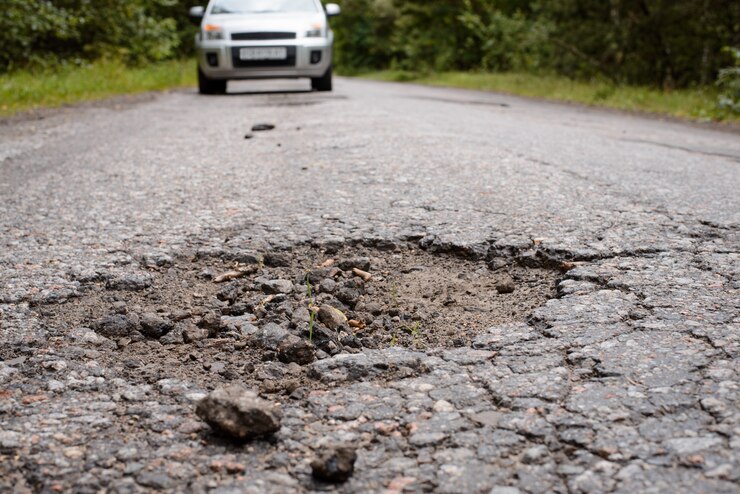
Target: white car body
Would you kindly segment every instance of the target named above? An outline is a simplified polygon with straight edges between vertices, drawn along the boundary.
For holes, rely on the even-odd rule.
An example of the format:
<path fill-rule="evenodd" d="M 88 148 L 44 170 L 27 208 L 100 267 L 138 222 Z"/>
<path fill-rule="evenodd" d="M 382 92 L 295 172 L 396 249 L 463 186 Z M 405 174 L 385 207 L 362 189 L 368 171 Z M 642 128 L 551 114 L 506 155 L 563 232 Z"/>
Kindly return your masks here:
<path fill-rule="evenodd" d="M 191 8 L 191 17 L 197 19 L 202 15 L 199 32 L 195 41 L 200 78 L 205 80 L 206 87 L 216 88 L 215 91 L 204 91 L 201 83 L 201 92 L 225 92 L 225 81 L 235 79 L 286 78 L 311 78 L 315 88 L 322 78 L 328 77 L 329 86 L 327 90 L 331 89 L 332 52 L 334 36 L 328 22 L 328 16 L 339 14 L 339 7 L 329 3 L 326 12 L 320 0 L 283 0 L 272 3 L 268 0 L 241 0 L 251 7 L 255 5 L 296 5 L 300 3 L 304 11 L 292 12 L 288 11 L 274 12 L 223 13 L 225 2 L 238 6 L 240 0 L 211 0 L 205 10 L 200 7 Z M 305 11 L 308 4 L 313 4 L 315 11 Z M 219 82 L 223 82 L 223 91 L 219 91 Z"/>

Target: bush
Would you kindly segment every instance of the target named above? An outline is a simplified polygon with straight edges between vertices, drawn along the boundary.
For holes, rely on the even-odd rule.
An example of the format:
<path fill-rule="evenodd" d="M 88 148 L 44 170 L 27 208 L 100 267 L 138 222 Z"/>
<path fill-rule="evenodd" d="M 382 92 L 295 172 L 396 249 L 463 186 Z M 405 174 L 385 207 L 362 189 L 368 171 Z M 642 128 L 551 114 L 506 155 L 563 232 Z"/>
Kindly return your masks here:
<path fill-rule="evenodd" d="M 607 80 L 617 83 L 648 85 L 669 89 L 711 84 L 725 63 L 720 47 L 737 44 L 740 33 L 740 3 L 732 0 L 612 0 L 341 0 L 344 15 L 335 22 L 338 44 L 337 62 L 340 69 L 398 69 L 417 72 L 456 70 L 515 70 L 552 72 L 572 78 Z"/>
<path fill-rule="evenodd" d="M 66 10 L 55 6 L 50 2 L 39 0 L 5 0 L 3 14 L 0 18 L 0 44 L 3 48 L 0 52 L 0 69 L 8 70 L 20 66 L 32 64 L 44 64 L 54 52 L 50 52 L 51 46 L 50 40 L 56 41 L 61 45 L 77 39 L 79 35 L 76 26 L 78 19 L 72 18 Z"/>
<path fill-rule="evenodd" d="M 193 32 L 187 21 L 186 2 L 178 0 L 44 0 L 4 0 L 4 12 L 0 19 L 0 45 L 4 46 L 0 54 L 0 71 L 8 71 L 16 68 L 45 67 L 61 63 L 80 64 L 87 60 L 102 58 L 118 59 L 132 65 L 171 58 L 190 51 L 192 43 L 183 40 L 191 37 Z"/>
<path fill-rule="evenodd" d="M 336 63 L 346 72 L 371 69 L 379 69 L 387 67 L 395 57 L 391 43 L 391 38 L 397 22 L 397 12 L 393 0 L 341 0 L 342 15 L 332 20 L 335 36 Z"/>
<path fill-rule="evenodd" d="M 535 71 L 540 69 L 547 59 L 549 50 L 548 44 L 549 26 L 544 22 L 527 18 L 521 11 L 508 15 L 494 5 L 485 4 L 476 9 L 471 0 L 465 0 L 463 11 L 457 16 L 465 30 L 465 50 L 468 54 L 477 52 L 476 66 L 485 70 L 504 71 Z"/>
<path fill-rule="evenodd" d="M 733 113 L 740 114 L 740 49 L 727 47 L 725 51 L 731 54 L 734 60 L 734 66 L 728 67 L 720 70 L 717 83 L 720 90 L 719 107 L 723 110 Z"/>

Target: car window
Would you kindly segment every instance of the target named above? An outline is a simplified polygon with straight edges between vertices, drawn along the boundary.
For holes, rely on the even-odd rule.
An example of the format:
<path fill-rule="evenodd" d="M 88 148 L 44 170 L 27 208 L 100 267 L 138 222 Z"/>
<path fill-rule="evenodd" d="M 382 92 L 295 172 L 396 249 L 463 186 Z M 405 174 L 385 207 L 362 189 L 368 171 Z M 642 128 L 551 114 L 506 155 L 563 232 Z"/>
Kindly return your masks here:
<path fill-rule="evenodd" d="M 297 12 L 318 12 L 315 1 L 313 0 L 215 0 L 214 4 L 211 11 L 212 14 L 225 14 L 262 13 Z"/>

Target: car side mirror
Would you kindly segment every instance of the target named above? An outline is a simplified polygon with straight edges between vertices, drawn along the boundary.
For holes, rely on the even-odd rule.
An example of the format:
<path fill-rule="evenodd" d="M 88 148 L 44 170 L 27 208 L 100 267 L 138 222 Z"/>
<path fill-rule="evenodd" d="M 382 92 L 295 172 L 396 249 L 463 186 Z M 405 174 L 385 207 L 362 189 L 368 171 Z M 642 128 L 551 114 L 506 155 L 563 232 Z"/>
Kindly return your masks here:
<path fill-rule="evenodd" d="M 198 26 L 200 25 L 203 19 L 205 12 L 205 8 L 202 6 L 192 6 L 189 11 L 189 17 L 192 23 Z"/>
<path fill-rule="evenodd" d="M 325 10 L 327 17 L 333 17 L 337 16 L 341 14 L 341 8 L 338 4 L 330 3 L 325 5 Z"/>

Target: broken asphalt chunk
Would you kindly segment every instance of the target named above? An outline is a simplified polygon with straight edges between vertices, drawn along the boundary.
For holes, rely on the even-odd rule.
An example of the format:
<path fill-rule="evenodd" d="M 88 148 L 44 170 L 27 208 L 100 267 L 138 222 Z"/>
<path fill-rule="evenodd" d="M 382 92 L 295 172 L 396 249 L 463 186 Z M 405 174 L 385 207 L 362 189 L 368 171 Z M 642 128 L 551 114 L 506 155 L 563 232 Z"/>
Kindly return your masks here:
<path fill-rule="evenodd" d="M 225 436 L 236 440 L 243 441 L 272 434 L 279 430 L 282 417 L 282 411 L 272 403 L 258 397 L 257 394 L 238 385 L 231 385 L 217 389 L 198 402 L 196 409 L 196 414 L 217 432 Z"/>

